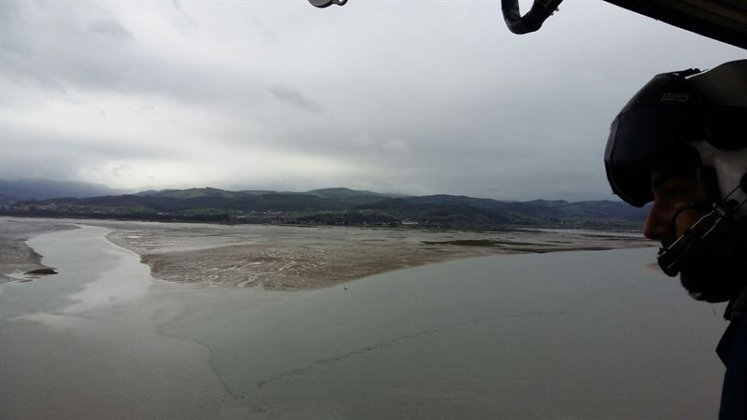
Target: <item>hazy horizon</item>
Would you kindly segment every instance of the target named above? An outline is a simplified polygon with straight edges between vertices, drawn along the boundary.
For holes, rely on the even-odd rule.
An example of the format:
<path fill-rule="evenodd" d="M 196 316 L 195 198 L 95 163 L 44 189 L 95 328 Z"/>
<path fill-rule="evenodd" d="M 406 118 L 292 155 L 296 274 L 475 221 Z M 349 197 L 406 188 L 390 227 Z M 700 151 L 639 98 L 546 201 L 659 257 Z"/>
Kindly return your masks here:
<path fill-rule="evenodd" d="M 32 184 L 45 184 L 43 188 L 52 188 L 54 184 L 68 187 L 75 187 L 83 189 L 90 189 L 91 191 L 104 190 L 106 194 L 134 194 L 152 191 L 183 190 L 196 189 L 216 189 L 233 192 L 252 191 L 264 191 L 282 193 L 307 193 L 320 190 L 339 189 L 345 189 L 362 192 L 368 192 L 376 194 L 391 196 L 417 196 L 440 195 L 467 196 L 471 198 L 486 199 L 491 199 L 499 201 L 515 201 L 520 202 L 540 200 L 562 200 L 570 202 L 589 201 L 606 201 L 623 202 L 617 196 L 611 195 L 611 197 L 586 200 L 563 198 L 556 198 L 536 197 L 519 200 L 514 200 L 497 197 L 490 197 L 470 196 L 466 194 L 449 194 L 441 192 L 437 192 L 430 194 L 405 194 L 394 192 L 358 189 L 343 185 L 333 185 L 325 187 L 297 190 L 276 190 L 265 188 L 239 189 L 232 189 L 220 188 L 209 185 L 203 185 L 180 188 L 113 188 L 104 184 L 94 183 L 82 181 L 69 181 L 53 180 L 41 178 L 10 178 L 6 179 L 0 178 L 0 196 L 3 192 L 1 183 L 6 182 L 13 183 L 18 182 Z M 90 195 L 86 194 L 86 196 L 95 196 L 95 194 Z M 58 196 L 53 197 L 49 196 L 49 198 L 57 198 Z"/>

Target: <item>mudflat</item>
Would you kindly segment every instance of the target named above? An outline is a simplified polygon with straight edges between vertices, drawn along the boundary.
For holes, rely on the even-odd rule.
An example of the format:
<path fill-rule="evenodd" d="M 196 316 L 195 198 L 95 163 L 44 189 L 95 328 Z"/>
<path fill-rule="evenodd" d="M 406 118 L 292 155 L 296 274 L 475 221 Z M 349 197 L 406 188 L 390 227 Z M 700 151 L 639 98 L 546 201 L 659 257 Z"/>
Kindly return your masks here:
<path fill-rule="evenodd" d="M 165 281 L 245 287 L 250 286 L 273 290 L 293 290 L 321 288 L 383 272 L 451 260 L 497 254 L 534 253 L 580 250 L 600 250 L 652 246 L 650 242 L 635 233 L 517 228 L 498 231 L 443 231 L 405 228 L 395 229 L 323 226 L 311 227 L 256 225 L 223 225 L 83 220 L 0 218 L 0 271 L 3 281 L 33 278 L 32 270 L 44 269 L 37 254 L 24 243 L 27 239 L 39 233 L 85 225 L 103 226 L 112 230 L 107 237 L 112 242 L 141 256 L 141 261 L 149 266 L 154 277 Z"/>
<path fill-rule="evenodd" d="M 41 264 L 41 256 L 26 244 L 26 241 L 32 237 L 42 233 L 77 228 L 74 224 L 48 219 L 39 220 L 29 219 L 0 218 L 0 283 L 19 280 L 29 280 L 34 277 L 51 274 L 50 268 Z"/>

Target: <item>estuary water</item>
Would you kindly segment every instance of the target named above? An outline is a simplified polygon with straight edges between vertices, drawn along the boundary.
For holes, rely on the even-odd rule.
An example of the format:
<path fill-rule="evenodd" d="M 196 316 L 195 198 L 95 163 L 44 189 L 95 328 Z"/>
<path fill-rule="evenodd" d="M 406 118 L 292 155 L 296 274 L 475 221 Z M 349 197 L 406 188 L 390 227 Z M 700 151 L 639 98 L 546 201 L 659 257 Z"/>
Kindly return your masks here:
<path fill-rule="evenodd" d="M 676 281 L 649 267 L 656 250 L 644 249 L 482 257 L 390 272 L 320 290 L 296 292 L 272 292 L 249 288 L 203 287 L 154 281 L 136 255 L 106 241 L 107 228 L 85 227 L 42 235 L 28 241 L 48 266 L 56 267 L 60 274 L 29 282 L 0 284 L 0 419 L 66 418 L 137 419 L 147 418 L 302 419 L 464 418 L 477 419 L 704 419 L 716 417 L 723 369 L 713 350 L 726 323 L 720 318 L 724 308 L 691 301 Z"/>

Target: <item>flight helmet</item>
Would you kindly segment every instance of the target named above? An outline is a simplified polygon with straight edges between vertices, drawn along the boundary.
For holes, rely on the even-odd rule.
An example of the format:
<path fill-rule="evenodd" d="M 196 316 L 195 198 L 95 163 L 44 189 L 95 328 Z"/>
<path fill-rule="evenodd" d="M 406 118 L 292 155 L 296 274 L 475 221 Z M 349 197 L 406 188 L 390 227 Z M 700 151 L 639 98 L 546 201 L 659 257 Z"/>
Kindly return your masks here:
<path fill-rule="evenodd" d="M 614 193 L 630 204 L 640 207 L 653 200 L 651 189 L 651 165 L 655 162 L 674 162 L 675 169 L 690 174 L 697 179 L 703 202 L 698 205 L 704 216 L 680 237 L 662 247 L 657 258 L 662 271 L 671 276 L 680 274 L 681 282 L 694 298 L 714 302 L 728 300 L 745 287 L 747 280 L 745 261 L 747 254 L 747 178 L 747 59 L 725 63 L 707 71 L 691 69 L 657 75 L 633 96 L 613 121 L 605 152 L 605 166 L 608 179 Z"/>
<path fill-rule="evenodd" d="M 605 166 L 608 179 L 614 193 L 630 204 L 640 207 L 653 199 L 650 188 L 650 166 L 653 161 L 664 158 L 675 149 L 690 147 L 697 151 L 703 195 L 709 199 L 725 198 L 740 182 L 747 169 L 747 59 L 726 63 L 707 71 L 691 69 L 657 75 L 635 94 L 613 121 L 605 152 Z M 736 190 L 731 198 L 741 202 L 747 195 L 744 191 Z"/>

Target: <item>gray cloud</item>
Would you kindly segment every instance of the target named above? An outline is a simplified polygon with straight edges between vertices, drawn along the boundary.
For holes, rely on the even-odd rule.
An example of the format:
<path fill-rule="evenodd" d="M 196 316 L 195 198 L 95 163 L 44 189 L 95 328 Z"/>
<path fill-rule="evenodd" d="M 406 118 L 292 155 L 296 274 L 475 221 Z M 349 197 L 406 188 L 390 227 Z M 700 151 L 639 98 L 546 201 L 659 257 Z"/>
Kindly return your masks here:
<path fill-rule="evenodd" d="M 118 40 L 129 40 L 133 38 L 132 33 L 119 23 L 112 19 L 98 19 L 93 22 L 90 25 L 91 30 L 96 33 L 111 37 Z"/>
<path fill-rule="evenodd" d="M 279 82 L 270 86 L 268 89 L 273 96 L 280 101 L 301 109 L 309 112 L 316 113 L 320 112 L 322 110 L 322 106 L 314 101 L 313 101 L 291 86 L 285 83 Z"/>
<path fill-rule="evenodd" d="M 696 66 L 705 68 L 742 56 L 744 52 L 603 3 L 570 2 L 537 33 L 521 37 L 510 34 L 499 19 L 499 2 L 383 2 L 358 0 L 340 8 L 317 10 L 304 2 L 150 3 L 4 3 L 0 10 L 0 88 L 3 92 L 0 119 L 0 177 L 29 175 L 101 181 L 102 177 L 129 187 L 141 181 L 156 187 L 181 180 L 186 186 L 210 183 L 215 187 L 299 189 L 338 186 L 417 194 L 450 193 L 509 199 L 556 198 L 610 198 L 601 160 L 610 120 L 633 93 L 655 73 Z"/>

